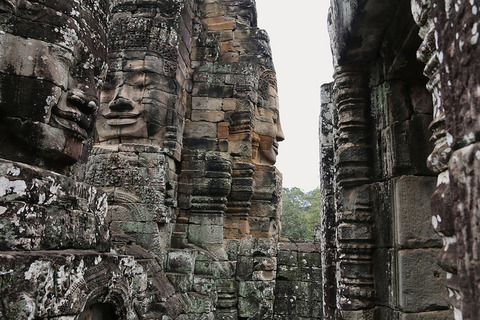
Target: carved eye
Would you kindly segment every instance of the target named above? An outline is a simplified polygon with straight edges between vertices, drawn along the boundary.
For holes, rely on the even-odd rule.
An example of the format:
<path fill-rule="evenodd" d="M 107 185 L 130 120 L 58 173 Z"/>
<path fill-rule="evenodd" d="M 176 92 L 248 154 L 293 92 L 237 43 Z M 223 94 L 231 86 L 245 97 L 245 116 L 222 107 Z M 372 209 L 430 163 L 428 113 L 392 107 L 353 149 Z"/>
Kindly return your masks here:
<path fill-rule="evenodd" d="M 143 88 L 145 85 L 145 74 L 142 72 L 127 72 L 129 73 L 124 73 L 125 84 L 138 88 Z"/>

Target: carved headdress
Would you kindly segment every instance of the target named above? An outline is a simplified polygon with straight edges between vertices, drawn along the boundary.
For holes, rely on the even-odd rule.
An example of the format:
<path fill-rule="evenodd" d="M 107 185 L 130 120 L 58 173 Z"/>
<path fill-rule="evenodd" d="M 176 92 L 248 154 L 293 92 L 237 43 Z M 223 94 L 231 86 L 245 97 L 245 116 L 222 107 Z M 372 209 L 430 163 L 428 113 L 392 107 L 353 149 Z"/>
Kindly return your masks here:
<path fill-rule="evenodd" d="M 180 13 L 182 7 L 180 2 L 176 1 L 147 1 L 123 0 L 116 2 L 112 10 L 113 14 L 110 25 L 109 38 L 109 52 L 118 52 L 126 50 L 145 50 L 160 54 L 165 60 L 176 60 L 177 55 L 176 48 L 178 40 L 177 26 Z"/>

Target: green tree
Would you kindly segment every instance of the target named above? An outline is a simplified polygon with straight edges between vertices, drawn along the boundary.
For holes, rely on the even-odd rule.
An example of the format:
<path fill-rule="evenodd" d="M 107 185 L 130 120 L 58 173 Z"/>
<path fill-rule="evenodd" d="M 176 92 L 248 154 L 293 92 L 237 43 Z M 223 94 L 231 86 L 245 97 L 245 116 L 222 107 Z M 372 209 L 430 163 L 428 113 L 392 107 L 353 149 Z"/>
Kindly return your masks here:
<path fill-rule="evenodd" d="M 320 224 L 321 196 L 320 188 L 305 193 L 300 188 L 295 187 L 293 188 L 283 188 L 283 199 L 282 222 L 282 236 L 297 239 L 306 239 L 313 240 L 313 228 L 316 224 Z"/>

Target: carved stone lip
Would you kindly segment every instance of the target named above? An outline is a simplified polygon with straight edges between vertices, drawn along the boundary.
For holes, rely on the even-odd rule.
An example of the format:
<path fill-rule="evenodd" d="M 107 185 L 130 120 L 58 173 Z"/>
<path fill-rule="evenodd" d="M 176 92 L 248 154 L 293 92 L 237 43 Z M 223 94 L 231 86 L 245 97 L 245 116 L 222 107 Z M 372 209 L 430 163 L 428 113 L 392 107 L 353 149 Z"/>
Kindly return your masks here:
<path fill-rule="evenodd" d="M 106 121 L 108 125 L 113 126 L 131 125 L 137 122 L 141 114 L 142 113 L 136 112 L 109 112 L 105 114 L 103 114 L 103 117 L 107 119 Z"/>
<path fill-rule="evenodd" d="M 57 107 L 53 107 L 52 110 L 52 114 L 51 118 L 54 126 L 64 129 L 66 129 L 71 132 L 75 135 L 79 136 L 82 140 L 88 138 L 88 133 L 87 131 L 90 126 L 91 119 L 84 115 L 80 113 L 73 112 L 61 110 Z"/>
<path fill-rule="evenodd" d="M 278 152 L 279 144 L 275 142 L 273 144 L 273 148 L 274 152 L 278 155 Z"/>

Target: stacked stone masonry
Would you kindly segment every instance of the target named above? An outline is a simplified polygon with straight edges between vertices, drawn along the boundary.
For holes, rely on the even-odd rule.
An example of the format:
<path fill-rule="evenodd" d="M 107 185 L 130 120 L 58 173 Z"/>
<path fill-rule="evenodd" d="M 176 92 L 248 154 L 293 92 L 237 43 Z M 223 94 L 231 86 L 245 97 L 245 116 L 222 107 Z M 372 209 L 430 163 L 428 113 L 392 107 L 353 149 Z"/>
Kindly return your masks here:
<path fill-rule="evenodd" d="M 478 198 L 477 187 L 479 178 L 475 157 L 478 128 L 477 106 L 478 58 L 478 1 L 413 0 L 409 1 L 332 1 L 328 20 L 335 71 L 334 82 L 322 86 L 322 106 L 320 120 L 321 185 L 323 190 L 322 225 L 323 319 L 479 319 L 477 251 L 475 247 L 478 236 L 478 209 L 473 200 Z"/>
<path fill-rule="evenodd" d="M 0 274 L 0 319 L 178 319 L 321 319 L 320 255 L 318 243 L 289 241 L 280 237 L 282 176 L 274 166 L 279 142 L 284 139 L 279 117 L 276 77 L 267 33 L 257 27 L 255 2 L 250 0 L 85 0 L 80 1 L 30 0 L 26 1 L 0 1 Z"/>
<path fill-rule="evenodd" d="M 322 86 L 320 125 L 321 148 L 322 224 L 318 242 L 290 241 L 281 237 L 282 177 L 274 165 L 283 134 L 279 119 L 277 82 L 267 33 L 257 27 L 255 0 L 0 0 L 0 319 L 100 319 L 403 319 L 478 319 L 480 307 L 478 252 L 479 142 L 478 0 L 387 0 L 331 1 L 329 24 L 335 72 L 333 83 Z"/>

